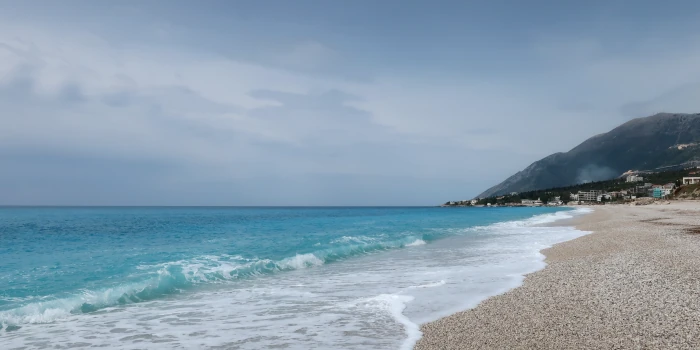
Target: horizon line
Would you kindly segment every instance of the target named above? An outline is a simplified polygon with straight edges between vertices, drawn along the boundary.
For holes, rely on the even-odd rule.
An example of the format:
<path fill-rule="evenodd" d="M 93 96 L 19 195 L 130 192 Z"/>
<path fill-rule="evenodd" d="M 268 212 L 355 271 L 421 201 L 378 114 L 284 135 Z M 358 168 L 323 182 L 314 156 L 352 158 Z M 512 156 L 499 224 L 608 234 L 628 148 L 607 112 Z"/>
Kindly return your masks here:
<path fill-rule="evenodd" d="M 64 207 L 65 208 L 112 208 L 127 207 L 134 208 L 138 207 L 147 208 L 229 208 L 350 208 L 354 207 L 359 208 L 379 207 L 395 208 L 426 207 L 439 207 L 439 205 L 11 205 L 13 204 L 6 205 L 2 204 L 0 208 L 47 208 L 51 207 L 58 208 Z"/>

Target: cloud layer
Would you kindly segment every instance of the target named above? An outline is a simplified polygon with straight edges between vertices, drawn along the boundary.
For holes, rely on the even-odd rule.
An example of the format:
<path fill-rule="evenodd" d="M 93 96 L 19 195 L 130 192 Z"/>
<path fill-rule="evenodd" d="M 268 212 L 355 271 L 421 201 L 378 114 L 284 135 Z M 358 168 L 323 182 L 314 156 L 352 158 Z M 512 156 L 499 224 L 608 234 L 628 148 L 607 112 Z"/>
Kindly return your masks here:
<path fill-rule="evenodd" d="M 199 27 L 171 22 L 140 10 L 143 29 L 137 38 L 124 39 L 80 23 L 69 26 L 50 21 L 7 19 L 0 23 L 0 159 L 4 169 L 0 177 L 0 204 L 299 205 L 432 205 L 448 199 L 466 199 L 549 153 L 567 150 L 594 134 L 603 132 L 629 119 L 659 112 L 697 112 L 700 107 L 700 58 L 699 33 L 686 33 L 670 42 L 660 33 L 632 40 L 625 49 L 613 49 L 609 38 L 589 33 L 572 36 L 531 33 L 527 45 L 506 45 L 514 56 L 503 58 L 502 67 L 483 72 L 469 69 L 492 64 L 439 64 L 452 53 L 435 51 L 432 63 L 421 53 L 411 67 L 411 53 L 358 52 L 352 39 L 333 41 L 318 27 L 313 31 L 297 29 L 296 37 L 271 39 L 253 36 L 259 23 L 248 23 L 251 39 L 229 39 L 243 47 L 226 49 L 227 36 L 202 38 L 201 43 L 190 40 Z M 381 57 L 397 59 L 394 67 Z M 338 33 L 341 27 L 329 27 L 326 31 Z"/>

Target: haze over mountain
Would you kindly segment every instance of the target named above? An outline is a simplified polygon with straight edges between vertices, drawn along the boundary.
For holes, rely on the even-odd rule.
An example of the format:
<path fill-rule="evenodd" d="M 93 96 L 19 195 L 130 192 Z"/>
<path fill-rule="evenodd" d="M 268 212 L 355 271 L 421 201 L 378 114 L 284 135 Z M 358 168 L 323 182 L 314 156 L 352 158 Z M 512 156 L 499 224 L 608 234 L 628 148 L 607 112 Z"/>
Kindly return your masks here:
<path fill-rule="evenodd" d="M 563 186 L 586 182 L 611 179 L 629 170 L 650 170 L 660 167 L 682 163 L 700 156 L 700 114 L 678 114 L 660 113 L 649 117 L 633 119 L 606 133 L 594 136 L 567 152 L 553 154 L 533 163 L 526 168 L 480 194 L 480 198 L 509 193 Z"/>

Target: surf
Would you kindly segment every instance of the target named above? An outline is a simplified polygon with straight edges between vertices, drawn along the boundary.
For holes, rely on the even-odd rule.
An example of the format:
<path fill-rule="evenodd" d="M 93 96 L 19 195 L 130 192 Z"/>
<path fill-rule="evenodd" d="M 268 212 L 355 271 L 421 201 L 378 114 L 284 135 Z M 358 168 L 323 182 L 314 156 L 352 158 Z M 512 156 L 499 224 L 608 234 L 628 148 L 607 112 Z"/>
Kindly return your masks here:
<path fill-rule="evenodd" d="M 150 212 L 140 212 L 139 225 L 159 229 L 158 233 L 80 236 L 53 243 L 54 249 L 102 255 L 113 260 L 84 259 L 85 264 L 76 265 L 86 254 L 57 264 L 37 256 L 36 267 L 29 266 L 22 270 L 22 278 L 37 278 L 49 274 L 60 274 L 85 266 L 83 275 L 68 275 L 76 281 L 85 281 L 78 289 L 56 282 L 50 285 L 51 291 L 41 295 L 26 294 L 19 289 L 3 289 L 15 295 L 0 295 L 0 331 L 21 338 L 25 334 L 41 334 L 43 326 L 91 329 L 85 322 L 124 323 L 118 320 L 134 319 L 166 334 L 178 328 L 177 324 L 162 328 L 152 320 L 164 310 L 177 310 L 197 306 L 191 313 L 200 315 L 189 321 L 206 329 L 218 329 L 228 320 L 238 320 L 242 327 L 255 318 L 294 339 L 294 328 L 287 334 L 285 328 L 265 315 L 275 315 L 306 324 L 309 341 L 322 343 L 333 339 L 322 340 L 311 335 L 322 330 L 325 318 L 332 316 L 350 332 L 369 320 L 385 327 L 384 331 L 405 336 L 392 340 L 393 336 L 377 336 L 376 344 L 409 344 L 418 338 L 418 324 L 464 307 L 495 292 L 516 286 L 523 271 L 540 268 L 541 259 L 533 254 L 541 246 L 530 241 L 538 235 L 573 236 L 569 231 L 536 232 L 530 226 L 574 216 L 575 211 L 524 208 L 486 209 L 450 209 L 428 208 L 404 209 L 362 208 L 323 210 L 233 210 L 235 217 L 224 211 L 203 211 L 210 214 L 193 231 L 190 220 L 198 222 L 201 211 L 184 223 L 170 212 L 153 214 L 153 222 L 166 222 L 162 228 L 142 218 Z M 259 230 L 254 233 L 236 234 L 228 222 L 252 215 L 259 217 L 239 227 Z M 336 340 L 360 344 L 367 341 L 363 335 L 340 337 L 341 329 L 326 330 L 340 335 Z M 484 290 L 465 289 L 461 279 L 477 280 Z M 20 274 L 0 268 L 0 283 Z M 98 250 L 98 243 L 122 253 L 106 255 L 112 249 Z M 253 333 L 265 337 L 275 337 L 262 329 Z M 104 333 L 99 337 L 110 344 L 110 334 Z M 464 295 L 463 300 L 451 300 L 458 295 Z M 217 228 L 206 225 L 217 220 Z M 493 263 L 504 268 L 489 268 Z"/>

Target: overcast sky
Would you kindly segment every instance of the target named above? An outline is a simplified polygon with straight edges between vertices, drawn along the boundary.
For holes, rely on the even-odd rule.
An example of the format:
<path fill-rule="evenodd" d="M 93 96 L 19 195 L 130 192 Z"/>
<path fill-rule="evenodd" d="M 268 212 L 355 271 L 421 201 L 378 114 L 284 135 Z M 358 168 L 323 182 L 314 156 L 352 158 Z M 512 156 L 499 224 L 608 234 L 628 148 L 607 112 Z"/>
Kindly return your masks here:
<path fill-rule="evenodd" d="M 127 205 L 434 205 L 445 201 L 470 198 L 550 153 L 569 150 L 592 135 L 606 131 L 630 119 L 660 112 L 700 112 L 700 1 L 300 1 L 0 1 L 0 204 Z"/>

